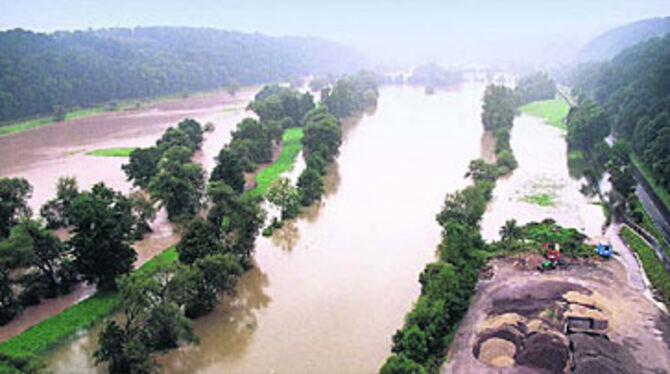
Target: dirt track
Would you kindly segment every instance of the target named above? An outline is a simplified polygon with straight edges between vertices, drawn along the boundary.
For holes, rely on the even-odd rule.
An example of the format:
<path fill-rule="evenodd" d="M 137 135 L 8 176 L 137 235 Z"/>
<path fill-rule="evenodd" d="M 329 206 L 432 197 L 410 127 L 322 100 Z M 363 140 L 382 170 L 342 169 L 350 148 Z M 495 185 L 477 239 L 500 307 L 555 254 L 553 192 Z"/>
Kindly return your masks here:
<path fill-rule="evenodd" d="M 450 348 L 449 359 L 444 371 L 448 373 L 526 373 L 530 372 L 631 373 L 645 372 L 666 374 L 670 369 L 670 318 L 637 288 L 631 285 L 626 268 L 618 261 L 570 264 L 558 270 L 541 273 L 534 269 L 541 260 L 540 256 L 534 255 L 530 257 L 498 259 L 491 262 L 495 269 L 494 278 L 480 282 L 478 290 Z M 585 316 L 604 322 L 597 332 L 565 334 L 565 323 L 568 316 Z"/>

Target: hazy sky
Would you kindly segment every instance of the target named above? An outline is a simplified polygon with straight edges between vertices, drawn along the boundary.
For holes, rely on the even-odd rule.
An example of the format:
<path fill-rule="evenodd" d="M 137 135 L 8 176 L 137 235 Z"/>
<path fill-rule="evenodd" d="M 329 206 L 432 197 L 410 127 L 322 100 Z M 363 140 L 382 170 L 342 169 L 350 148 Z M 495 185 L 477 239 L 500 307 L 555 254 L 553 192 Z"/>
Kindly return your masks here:
<path fill-rule="evenodd" d="M 127 27 L 157 25 L 202 26 L 276 35 L 319 36 L 349 44 L 374 57 L 415 61 L 430 59 L 442 62 L 474 60 L 486 54 L 510 60 L 525 60 L 539 55 L 546 59 L 552 54 L 563 53 L 598 33 L 611 27 L 644 18 L 670 15 L 670 0 L 609 1 L 605 0 L 511 0 L 485 1 L 445 0 L 441 1 L 343 0 L 329 2 L 316 0 L 190 0 L 186 1 L 162 0 L 0 0 L 0 29 L 19 27 L 42 31 L 66 30 L 107 27 Z"/>

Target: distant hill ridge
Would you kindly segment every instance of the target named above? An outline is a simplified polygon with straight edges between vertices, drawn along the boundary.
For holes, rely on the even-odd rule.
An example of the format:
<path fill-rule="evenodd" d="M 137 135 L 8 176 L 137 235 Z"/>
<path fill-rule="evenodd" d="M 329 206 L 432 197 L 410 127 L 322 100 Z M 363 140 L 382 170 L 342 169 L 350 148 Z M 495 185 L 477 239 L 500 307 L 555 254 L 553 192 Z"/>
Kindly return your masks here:
<path fill-rule="evenodd" d="M 70 32 L 39 33 L 18 29 L 0 32 L 0 121 L 52 112 L 54 106 L 77 107 L 89 107 L 105 101 L 162 95 L 221 88 L 233 83 L 245 85 L 288 80 L 291 76 L 326 73 L 340 74 L 354 71 L 366 66 L 366 60 L 354 50 L 340 44 L 318 38 L 278 37 L 206 28 L 172 27 L 139 27 L 132 29 L 117 28 Z"/>
<path fill-rule="evenodd" d="M 662 36 L 670 32 L 670 17 L 659 18 L 661 17 L 638 21 L 614 28 L 603 33 L 593 39 L 582 48 L 578 54 L 577 58 L 578 62 L 588 62 L 603 61 L 611 59 L 625 49 L 639 43 L 655 37 Z"/>

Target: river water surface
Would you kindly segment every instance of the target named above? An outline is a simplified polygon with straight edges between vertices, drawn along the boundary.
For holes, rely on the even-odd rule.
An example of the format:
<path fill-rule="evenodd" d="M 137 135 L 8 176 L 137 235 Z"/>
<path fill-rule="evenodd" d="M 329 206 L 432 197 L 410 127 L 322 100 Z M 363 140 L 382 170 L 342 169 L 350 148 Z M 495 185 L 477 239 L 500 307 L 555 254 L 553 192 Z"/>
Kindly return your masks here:
<path fill-rule="evenodd" d="M 39 215 L 39 206 L 55 196 L 57 179 L 62 176 L 76 176 L 80 189 L 89 189 L 94 183 L 103 182 L 113 189 L 128 193 L 132 188 L 120 166 L 128 160 L 122 157 L 100 157 L 85 155 L 87 151 L 111 147 L 144 147 L 152 145 L 168 127 L 173 126 L 186 117 L 195 118 L 203 124 L 211 121 L 215 126 L 215 131 L 206 134 L 201 149 L 193 158 L 209 171 L 213 170 L 214 159 L 223 145 L 230 141 L 230 132 L 245 115 L 244 109 L 258 88 L 243 89 L 235 98 L 223 93 L 214 93 L 154 103 L 145 108 L 128 112 L 113 112 L 78 119 L 0 137 L 0 177 L 24 177 L 33 185 L 33 192 L 29 204 L 35 215 Z M 80 284 L 69 294 L 53 299 L 45 299 L 40 304 L 26 308 L 18 317 L 0 329 L 0 342 L 4 341 L 50 316 L 91 295 L 95 290 L 94 286 Z M 137 267 L 175 243 L 179 238 L 168 221 L 164 210 L 160 210 L 151 226 L 154 231 L 133 245 L 138 253 Z"/>
<path fill-rule="evenodd" d="M 479 156 L 482 131 L 479 115 L 484 85 L 472 83 L 427 97 L 418 87 L 382 87 L 377 111 L 365 115 L 358 121 L 348 121 L 344 128 L 344 140 L 339 158 L 327 177 L 327 194 L 322 204 L 268 238 L 258 237 L 256 249 L 256 267 L 241 278 L 237 299 L 223 303 L 211 314 L 195 321 L 195 328 L 201 343 L 159 355 L 156 359 L 166 372 L 190 373 L 197 372 L 291 373 L 298 372 L 375 372 L 390 352 L 391 338 L 419 293 L 418 273 L 434 258 L 441 230 L 434 220 L 446 193 L 462 188 L 469 183 L 463 176 L 470 160 Z M 49 366 L 57 372 L 88 372 L 95 368 L 90 358 L 96 344 L 97 328 L 55 349 L 49 357 Z"/>

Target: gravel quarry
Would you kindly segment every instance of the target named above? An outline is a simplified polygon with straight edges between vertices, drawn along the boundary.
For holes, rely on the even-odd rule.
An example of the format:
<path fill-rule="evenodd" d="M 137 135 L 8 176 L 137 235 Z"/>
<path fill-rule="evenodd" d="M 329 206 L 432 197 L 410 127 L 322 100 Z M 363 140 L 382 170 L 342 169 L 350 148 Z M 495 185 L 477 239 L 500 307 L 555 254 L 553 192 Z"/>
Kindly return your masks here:
<path fill-rule="evenodd" d="M 670 317 L 637 288 L 630 283 L 626 267 L 617 260 L 570 260 L 556 270 L 540 272 L 535 269 L 542 260 L 541 256 L 533 254 L 496 259 L 489 262 L 494 276 L 487 280 L 480 280 L 477 293 L 452 343 L 444 369 L 445 373 L 662 373 L 670 371 Z"/>

